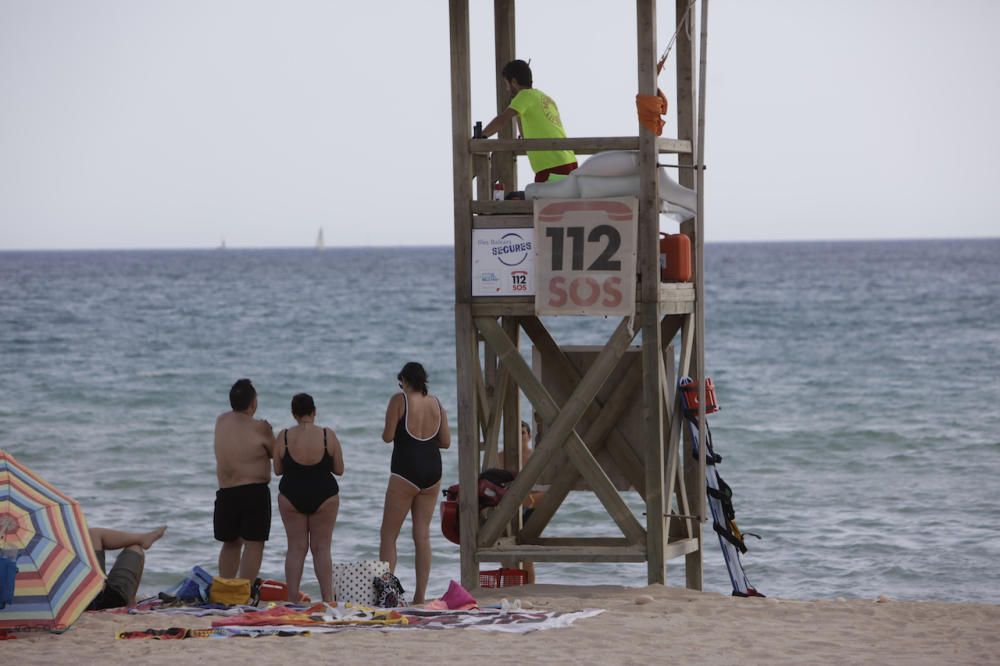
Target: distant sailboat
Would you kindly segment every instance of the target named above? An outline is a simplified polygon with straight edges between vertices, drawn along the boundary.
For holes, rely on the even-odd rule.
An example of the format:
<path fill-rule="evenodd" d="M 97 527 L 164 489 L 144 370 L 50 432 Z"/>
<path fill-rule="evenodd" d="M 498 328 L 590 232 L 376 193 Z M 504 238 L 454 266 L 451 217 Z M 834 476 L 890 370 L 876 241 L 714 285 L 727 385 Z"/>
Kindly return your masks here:
<path fill-rule="evenodd" d="M 321 250 L 325 249 L 324 236 L 322 226 L 318 232 L 316 240 L 315 247 L 317 250 Z"/>
<path fill-rule="evenodd" d="M 224 237 L 222 237 L 220 243 L 218 247 L 219 250 L 225 250 L 226 248 L 226 243 Z"/>

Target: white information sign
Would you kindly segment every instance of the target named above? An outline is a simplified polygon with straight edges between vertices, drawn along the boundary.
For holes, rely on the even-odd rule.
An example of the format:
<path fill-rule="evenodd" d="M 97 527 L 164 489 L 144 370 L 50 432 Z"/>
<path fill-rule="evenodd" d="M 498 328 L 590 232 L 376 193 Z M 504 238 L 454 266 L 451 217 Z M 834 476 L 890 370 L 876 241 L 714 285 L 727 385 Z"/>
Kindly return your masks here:
<path fill-rule="evenodd" d="M 472 296 L 497 296 L 530 295 L 535 294 L 534 273 L 533 229 L 529 228 L 517 228 L 513 229 L 473 229 L 472 276 Z"/>
<path fill-rule="evenodd" d="M 534 206 L 534 229 L 537 289 L 535 308 L 538 315 L 613 315 L 626 316 L 634 314 L 636 287 L 636 245 L 638 200 L 634 197 L 605 199 L 536 200 Z"/>

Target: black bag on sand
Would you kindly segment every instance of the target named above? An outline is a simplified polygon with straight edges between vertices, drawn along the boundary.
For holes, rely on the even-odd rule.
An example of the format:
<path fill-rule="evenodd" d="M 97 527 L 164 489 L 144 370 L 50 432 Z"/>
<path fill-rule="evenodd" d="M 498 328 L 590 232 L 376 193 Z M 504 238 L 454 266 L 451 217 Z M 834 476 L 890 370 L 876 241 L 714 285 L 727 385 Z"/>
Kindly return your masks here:
<path fill-rule="evenodd" d="M 405 592 L 399 580 L 390 572 L 385 572 L 380 576 L 373 578 L 377 601 L 376 605 L 383 608 L 405 607 L 407 604 L 405 598 Z"/>

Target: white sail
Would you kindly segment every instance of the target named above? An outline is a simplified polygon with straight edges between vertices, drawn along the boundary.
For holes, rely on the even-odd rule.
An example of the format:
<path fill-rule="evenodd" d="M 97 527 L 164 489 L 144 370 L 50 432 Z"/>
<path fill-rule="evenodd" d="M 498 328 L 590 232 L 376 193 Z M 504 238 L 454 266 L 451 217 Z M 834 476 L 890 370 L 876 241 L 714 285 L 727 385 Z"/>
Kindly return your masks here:
<path fill-rule="evenodd" d="M 318 232 L 315 246 L 317 250 L 321 250 L 325 248 L 324 236 L 322 226 Z"/>

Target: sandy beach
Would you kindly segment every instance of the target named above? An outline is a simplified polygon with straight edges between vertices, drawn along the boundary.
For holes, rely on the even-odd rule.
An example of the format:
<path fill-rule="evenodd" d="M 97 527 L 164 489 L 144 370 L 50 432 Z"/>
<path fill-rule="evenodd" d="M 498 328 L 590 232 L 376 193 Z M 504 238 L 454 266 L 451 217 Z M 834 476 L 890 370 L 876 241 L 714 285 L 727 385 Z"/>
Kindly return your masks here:
<path fill-rule="evenodd" d="M 503 595 L 539 609 L 562 610 L 604 608 L 605 614 L 577 621 L 573 626 L 521 635 L 490 633 L 472 629 L 418 630 L 391 633 L 365 628 L 331 634 L 292 638 L 153 640 L 114 640 L 116 630 L 210 626 L 211 618 L 148 615 L 128 616 L 88 612 L 64 635 L 26 634 L 2 644 L 3 661 L 16 664 L 121 663 L 164 664 L 253 660 L 259 663 L 322 659 L 339 663 L 391 663 L 403 658 L 412 663 L 499 661 L 510 663 L 582 663 L 645 664 L 670 658 L 698 664 L 888 664 L 996 664 L 1000 650 L 1000 606 L 980 604 L 877 600 L 794 601 L 777 599 L 743 599 L 658 586 L 641 588 L 539 585 L 498 591 L 475 591 L 481 603 L 497 602 Z"/>

